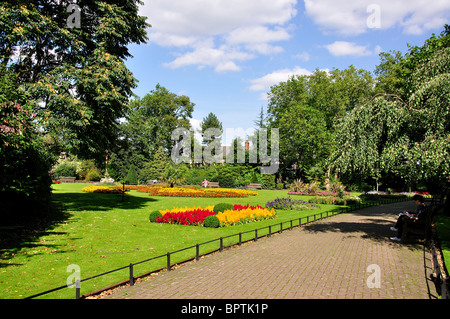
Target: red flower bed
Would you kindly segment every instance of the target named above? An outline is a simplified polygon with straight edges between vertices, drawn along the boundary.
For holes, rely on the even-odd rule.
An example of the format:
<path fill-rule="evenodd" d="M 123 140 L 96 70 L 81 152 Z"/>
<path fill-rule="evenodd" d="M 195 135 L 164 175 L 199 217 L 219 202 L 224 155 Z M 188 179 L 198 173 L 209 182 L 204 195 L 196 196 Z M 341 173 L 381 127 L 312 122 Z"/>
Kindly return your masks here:
<path fill-rule="evenodd" d="M 254 206 L 249 206 L 249 204 L 248 204 L 244 206 L 243 206 L 239 204 L 235 204 L 233 208 L 235 210 L 239 210 L 248 209 L 250 208 L 252 210 L 259 208 L 259 209 L 263 209 L 263 207 L 259 206 L 260 205 Z"/>
<path fill-rule="evenodd" d="M 183 212 L 173 213 L 170 212 L 166 213 L 161 217 L 156 218 L 155 221 L 157 223 L 165 223 L 185 225 L 201 225 L 206 217 L 216 214 L 213 211 L 201 209 L 195 209 L 197 210 Z"/>

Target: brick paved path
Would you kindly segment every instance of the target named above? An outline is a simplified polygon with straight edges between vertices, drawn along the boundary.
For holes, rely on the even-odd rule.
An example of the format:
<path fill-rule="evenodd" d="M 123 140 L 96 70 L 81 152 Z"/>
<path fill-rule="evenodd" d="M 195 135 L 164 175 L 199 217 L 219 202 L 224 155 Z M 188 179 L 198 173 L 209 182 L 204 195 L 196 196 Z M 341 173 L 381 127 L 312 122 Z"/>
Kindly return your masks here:
<path fill-rule="evenodd" d="M 335 216 L 267 238 L 262 239 L 206 257 L 197 262 L 191 262 L 175 270 L 163 273 L 152 279 L 118 291 L 109 297 L 121 299 L 127 298 L 136 299 L 148 298 L 177 299 L 239 299 L 243 298 L 260 299 L 276 299 L 335 298 L 344 299 L 413 298 L 430 299 L 424 261 L 430 260 L 428 253 L 424 253 L 423 246 L 418 243 L 406 245 L 389 241 L 389 237 L 396 234 L 389 229 L 395 222 L 397 213 L 405 209 L 414 210 L 415 206 L 411 201 L 363 209 L 356 212 Z M 379 288 L 369 288 L 367 282 L 370 276 L 369 283 L 376 284 L 374 268 L 369 273 L 367 267 L 372 264 L 379 265 L 380 282 Z"/>

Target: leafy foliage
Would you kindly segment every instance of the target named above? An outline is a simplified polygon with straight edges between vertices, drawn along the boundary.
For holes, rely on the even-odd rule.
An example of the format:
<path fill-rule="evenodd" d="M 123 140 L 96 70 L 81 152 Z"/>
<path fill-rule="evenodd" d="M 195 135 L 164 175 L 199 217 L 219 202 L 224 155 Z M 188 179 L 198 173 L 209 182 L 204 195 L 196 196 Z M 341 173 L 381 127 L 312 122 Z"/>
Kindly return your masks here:
<path fill-rule="evenodd" d="M 293 178 L 306 176 L 313 167 L 322 171 L 326 160 L 333 151 L 336 122 L 359 104 L 367 102 L 372 94 L 374 81 L 369 72 L 351 66 L 344 70 L 336 69 L 330 72 L 316 70 L 313 74 L 306 76 L 296 76 L 271 88 L 269 95 L 269 100 L 267 125 L 271 128 L 279 128 L 280 148 L 280 159 L 283 163 L 284 174 L 287 174 L 287 170 L 295 164 L 297 174 Z"/>
<path fill-rule="evenodd" d="M 387 174 L 401 179 L 410 187 L 420 182 L 424 183 L 434 192 L 445 184 L 450 173 L 450 119 L 449 115 L 450 109 L 449 101 L 450 85 L 450 29 L 447 25 L 444 31 L 438 39 L 434 35 L 421 47 L 412 47 L 405 57 L 398 57 L 394 67 L 387 68 L 381 80 L 394 79 L 398 76 L 404 76 L 404 81 L 399 82 L 399 93 L 408 99 L 404 102 L 399 96 L 385 95 L 378 95 L 365 105 L 356 108 L 340 122 L 337 137 L 337 148 L 330 161 L 344 174 L 358 174 L 378 180 Z M 384 83 L 394 83 L 390 80 Z"/>
<path fill-rule="evenodd" d="M 35 116 L 30 105 L 27 101 L 26 93 L 14 87 L 15 77 L 9 73 L 0 79 L 0 201 L 2 205 L 2 222 L 26 220 L 32 217 L 44 217 L 49 210 L 51 186 L 51 179 L 48 173 L 54 161 L 50 151 L 51 149 L 46 140 L 37 130 L 36 124 L 33 120 Z"/>
<path fill-rule="evenodd" d="M 157 218 L 161 218 L 162 216 L 162 214 L 158 211 L 154 211 L 151 213 L 150 214 L 149 218 L 150 222 L 155 222 Z"/>
<path fill-rule="evenodd" d="M 220 226 L 220 222 L 218 218 L 215 216 L 211 216 L 213 215 L 206 217 L 203 222 L 204 227 L 214 228 L 218 228 Z"/>
<path fill-rule="evenodd" d="M 118 1 L 80 1 L 82 22 L 80 28 L 69 29 L 66 24 L 69 14 L 65 11 L 72 1 L 62 0 L 57 3 L 34 0 L 32 1 L 4 2 L 0 15 L 2 26 L 0 41 L 0 49 L 1 65 L 17 76 L 17 84 L 28 91 L 31 99 L 35 102 L 34 109 L 41 126 L 50 134 L 54 143 L 63 144 L 65 150 L 87 157 L 97 155 L 111 146 L 116 133 L 116 120 L 123 116 L 136 81 L 123 60 L 131 56 L 126 45 L 130 43 L 140 43 L 146 41 L 146 18 L 138 16 L 138 0 Z"/>
<path fill-rule="evenodd" d="M 215 205 L 214 206 L 213 210 L 217 215 L 217 213 L 222 212 L 226 210 L 228 210 L 233 209 L 233 205 L 229 203 L 220 203 Z"/>

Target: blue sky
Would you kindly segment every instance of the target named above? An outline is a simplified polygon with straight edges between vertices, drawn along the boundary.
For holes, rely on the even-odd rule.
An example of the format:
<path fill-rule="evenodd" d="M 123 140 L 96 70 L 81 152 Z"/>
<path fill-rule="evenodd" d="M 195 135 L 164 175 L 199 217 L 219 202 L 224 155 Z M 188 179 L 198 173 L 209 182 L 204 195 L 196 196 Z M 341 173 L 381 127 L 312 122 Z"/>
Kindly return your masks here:
<path fill-rule="evenodd" d="M 443 0 L 236 0 L 144 0 L 139 14 L 148 17 L 148 22 L 153 25 L 148 31 L 149 40 L 147 44 L 131 45 L 130 52 L 134 56 L 125 63 L 140 82 L 134 92 L 141 97 L 153 90 L 158 83 L 177 95 L 187 95 L 195 105 L 191 123 L 195 128 L 210 111 L 217 115 L 224 128 L 248 130 L 253 127 L 262 107 L 266 110 L 267 104 L 265 94 L 270 90 L 270 86 L 287 80 L 291 75 L 312 73 L 316 68 L 326 70 L 346 68 L 350 65 L 372 71 L 379 62 L 379 52 L 392 50 L 407 51 L 407 43 L 420 46 L 432 33 L 439 34 L 443 29 L 443 25 L 450 22 L 450 1 Z M 223 138 L 227 145 L 233 137 L 229 134 Z"/>

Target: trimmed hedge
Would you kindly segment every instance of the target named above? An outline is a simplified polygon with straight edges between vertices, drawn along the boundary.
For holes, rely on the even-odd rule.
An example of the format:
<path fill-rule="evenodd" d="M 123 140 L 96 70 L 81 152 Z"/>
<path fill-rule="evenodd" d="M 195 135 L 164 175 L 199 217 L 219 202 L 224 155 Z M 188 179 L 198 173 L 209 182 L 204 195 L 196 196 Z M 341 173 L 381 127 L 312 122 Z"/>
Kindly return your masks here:
<path fill-rule="evenodd" d="M 150 222 L 155 222 L 156 218 L 160 217 L 161 219 L 162 215 L 159 211 L 155 211 L 151 213 L 149 217 Z"/>
<path fill-rule="evenodd" d="M 234 206 L 232 204 L 226 203 L 220 203 L 215 205 L 213 210 L 216 214 L 220 212 L 222 212 L 226 210 L 233 210 Z"/>
<path fill-rule="evenodd" d="M 219 219 L 214 215 L 215 216 L 209 216 L 205 218 L 203 223 L 204 227 L 214 228 L 218 228 L 220 225 Z"/>

